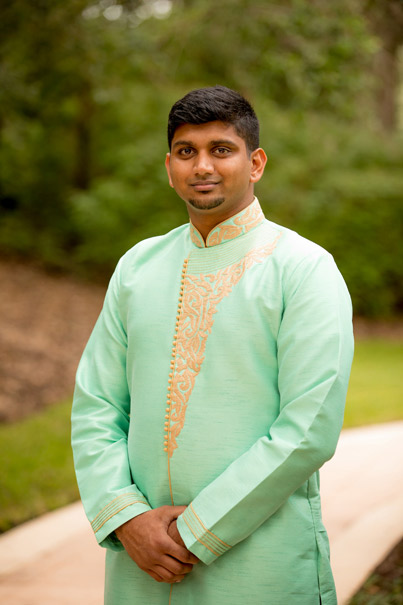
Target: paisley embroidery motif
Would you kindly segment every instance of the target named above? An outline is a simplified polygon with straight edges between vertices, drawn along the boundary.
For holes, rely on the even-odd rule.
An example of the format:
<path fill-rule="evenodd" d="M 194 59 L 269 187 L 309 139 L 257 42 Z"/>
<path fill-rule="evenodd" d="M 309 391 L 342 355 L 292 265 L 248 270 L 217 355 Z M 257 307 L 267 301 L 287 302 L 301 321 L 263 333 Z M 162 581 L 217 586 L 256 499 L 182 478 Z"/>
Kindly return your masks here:
<path fill-rule="evenodd" d="M 273 242 L 252 250 L 239 261 L 220 270 L 216 274 L 184 275 L 180 301 L 180 311 L 178 317 L 169 384 L 169 413 L 166 428 L 167 437 L 164 444 L 170 458 L 177 447 L 177 439 L 184 425 L 187 404 L 204 359 L 207 340 L 214 322 L 214 315 L 220 302 L 231 293 L 234 286 L 239 282 L 246 271 L 255 264 L 263 262 L 265 258 L 271 254 L 276 246 L 281 233 Z"/>
<path fill-rule="evenodd" d="M 207 246 L 214 246 L 239 236 L 248 232 L 259 224 L 263 220 L 264 216 L 258 203 L 252 203 L 240 213 L 228 221 L 214 228 L 208 236 L 206 242 Z"/>

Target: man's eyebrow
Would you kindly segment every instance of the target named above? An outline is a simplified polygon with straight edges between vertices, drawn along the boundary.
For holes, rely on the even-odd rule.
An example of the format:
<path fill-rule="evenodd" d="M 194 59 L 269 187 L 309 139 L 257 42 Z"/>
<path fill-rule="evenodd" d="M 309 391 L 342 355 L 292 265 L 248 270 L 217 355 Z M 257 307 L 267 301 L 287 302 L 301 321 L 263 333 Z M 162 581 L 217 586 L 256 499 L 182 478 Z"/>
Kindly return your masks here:
<path fill-rule="evenodd" d="M 193 143 L 190 141 L 183 140 L 179 140 L 175 142 L 172 147 L 183 146 L 193 146 Z"/>
<path fill-rule="evenodd" d="M 222 139 L 218 140 L 215 140 L 211 141 L 211 145 L 216 146 L 222 145 L 226 145 L 234 147 L 238 147 L 237 143 L 235 141 L 228 139 Z"/>
<path fill-rule="evenodd" d="M 238 146 L 235 141 L 228 139 L 220 139 L 218 140 L 213 140 L 209 142 L 211 146 L 227 145 L 230 146 L 234 147 L 238 147 Z M 191 141 L 183 140 L 179 140 L 174 143 L 172 147 L 174 148 L 178 146 L 195 146 L 195 144 Z"/>

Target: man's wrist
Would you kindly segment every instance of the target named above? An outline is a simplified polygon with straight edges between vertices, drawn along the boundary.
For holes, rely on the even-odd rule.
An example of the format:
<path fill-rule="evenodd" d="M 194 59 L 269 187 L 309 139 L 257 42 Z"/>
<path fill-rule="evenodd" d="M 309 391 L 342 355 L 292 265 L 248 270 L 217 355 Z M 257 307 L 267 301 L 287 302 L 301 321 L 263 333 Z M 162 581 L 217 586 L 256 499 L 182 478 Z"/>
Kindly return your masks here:
<path fill-rule="evenodd" d="M 141 515 L 145 513 L 140 513 L 140 514 L 133 517 L 115 529 L 115 534 L 117 538 L 121 541 L 122 536 L 124 539 L 124 536 L 128 528 L 129 523 L 130 524 L 132 525 L 132 523 L 136 518 L 141 516 Z"/>

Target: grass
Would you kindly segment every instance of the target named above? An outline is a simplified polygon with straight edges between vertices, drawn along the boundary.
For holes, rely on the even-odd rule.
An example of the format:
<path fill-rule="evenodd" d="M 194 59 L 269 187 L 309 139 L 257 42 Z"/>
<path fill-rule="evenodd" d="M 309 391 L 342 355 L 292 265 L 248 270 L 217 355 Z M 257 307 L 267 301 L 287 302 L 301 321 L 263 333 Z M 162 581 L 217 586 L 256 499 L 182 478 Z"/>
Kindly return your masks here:
<path fill-rule="evenodd" d="M 0 480 L 0 533 L 24 521 L 64 505 L 77 499 L 78 495 L 70 446 L 70 414 L 71 402 L 69 401 L 47 408 L 24 420 L 11 424 L 0 425 L 0 458 L 2 462 L 2 476 Z"/>
<path fill-rule="evenodd" d="M 0 533 L 24 521 L 64 505 L 78 498 L 70 445 L 70 400 L 60 404 L 51 406 L 28 418 L 18 422 L 0 426 L 0 458 L 2 462 L 2 476 L 0 482 Z M 402 391 L 400 386 L 403 363 L 403 343 L 377 339 L 358 341 L 352 372 L 345 418 L 345 427 L 403 419 L 403 411 L 401 407 Z"/>
<path fill-rule="evenodd" d="M 403 409 L 402 405 L 403 393 L 402 371 L 403 367 L 403 341 L 375 339 L 356 341 L 355 355 L 353 363 L 347 399 L 344 426 L 344 428 L 403 419 Z"/>

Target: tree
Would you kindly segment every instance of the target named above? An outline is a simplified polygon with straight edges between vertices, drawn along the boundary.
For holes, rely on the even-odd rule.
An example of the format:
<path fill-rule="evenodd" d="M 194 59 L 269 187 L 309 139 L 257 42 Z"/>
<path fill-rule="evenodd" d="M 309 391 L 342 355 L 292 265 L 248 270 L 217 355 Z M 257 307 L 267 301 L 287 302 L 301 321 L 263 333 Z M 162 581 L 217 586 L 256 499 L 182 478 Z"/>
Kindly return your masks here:
<path fill-rule="evenodd" d="M 376 104 L 379 121 L 385 131 L 392 131 L 396 130 L 398 123 L 397 101 L 399 86 L 399 76 L 398 53 L 400 48 L 403 44 L 403 2 L 399 0 L 367 0 L 364 11 L 368 18 L 371 29 L 378 38 L 380 44 L 375 60 L 375 70 L 377 78 Z"/>

